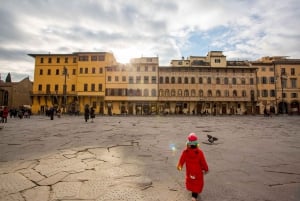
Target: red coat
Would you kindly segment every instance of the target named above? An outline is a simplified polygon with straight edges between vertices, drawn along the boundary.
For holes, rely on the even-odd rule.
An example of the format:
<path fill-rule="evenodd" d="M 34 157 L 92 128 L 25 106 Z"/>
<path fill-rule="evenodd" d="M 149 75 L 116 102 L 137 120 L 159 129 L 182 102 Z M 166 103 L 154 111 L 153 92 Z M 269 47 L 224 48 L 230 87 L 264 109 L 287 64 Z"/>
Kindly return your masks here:
<path fill-rule="evenodd" d="M 203 171 L 207 172 L 208 170 L 208 166 L 204 155 L 202 151 L 198 148 L 193 149 L 189 148 L 188 148 L 183 151 L 179 161 L 178 163 L 178 167 L 180 170 L 185 163 L 186 167 L 186 187 L 189 191 L 197 193 L 201 193 L 204 185 Z"/>

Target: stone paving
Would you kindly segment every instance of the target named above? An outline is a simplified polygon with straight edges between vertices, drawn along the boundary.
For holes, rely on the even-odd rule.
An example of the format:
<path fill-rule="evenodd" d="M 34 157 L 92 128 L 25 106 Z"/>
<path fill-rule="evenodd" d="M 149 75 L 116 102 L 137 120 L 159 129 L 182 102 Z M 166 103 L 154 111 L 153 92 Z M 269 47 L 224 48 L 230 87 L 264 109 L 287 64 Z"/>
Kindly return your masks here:
<path fill-rule="evenodd" d="M 44 116 L 33 116 L 29 119 L 8 119 L 8 123 L 0 131 L 0 201 L 109 201 L 113 200 L 176 201 L 191 200 L 189 192 L 185 190 L 184 177 L 184 171 L 177 171 L 176 166 L 178 159 L 185 144 L 187 135 L 191 132 L 195 132 L 200 139 L 200 145 L 206 156 L 210 171 L 205 177 L 205 187 L 199 200 L 206 201 L 295 201 L 300 199 L 300 116 L 277 116 L 269 118 L 260 116 L 229 116 L 223 117 L 205 116 L 125 116 L 107 117 L 97 116 L 94 122 L 84 122 L 83 116 L 65 116 L 52 120 Z M 220 138 L 215 144 L 211 145 L 207 142 L 207 133 Z"/>

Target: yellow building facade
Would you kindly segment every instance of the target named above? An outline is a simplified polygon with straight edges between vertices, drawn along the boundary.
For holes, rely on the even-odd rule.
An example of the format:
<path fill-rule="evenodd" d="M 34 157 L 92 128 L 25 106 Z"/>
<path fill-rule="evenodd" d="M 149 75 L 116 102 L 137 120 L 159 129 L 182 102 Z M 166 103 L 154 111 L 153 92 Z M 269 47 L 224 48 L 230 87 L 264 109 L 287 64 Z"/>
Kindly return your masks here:
<path fill-rule="evenodd" d="M 79 53 L 65 54 L 28 54 L 35 58 L 34 82 L 32 96 L 32 113 L 45 113 L 50 107 L 61 108 L 64 112 L 75 113 L 82 112 L 85 105 L 93 106 L 99 113 L 104 114 L 105 81 L 105 67 L 112 65 L 116 65 L 116 61 L 114 56 L 112 53 L 104 52 L 77 52 Z"/>
<path fill-rule="evenodd" d="M 300 59 L 288 59 L 287 57 L 277 56 L 275 57 L 264 57 L 256 61 L 251 62 L 252 66 L 257 68 L 257 89 L 258 95 L 256 109 L 258 114 L 263 114 L 265 109 L 267 113 L 292 114 L 299 114 L 300 112 L 299 106 L 300 100 Z"/>

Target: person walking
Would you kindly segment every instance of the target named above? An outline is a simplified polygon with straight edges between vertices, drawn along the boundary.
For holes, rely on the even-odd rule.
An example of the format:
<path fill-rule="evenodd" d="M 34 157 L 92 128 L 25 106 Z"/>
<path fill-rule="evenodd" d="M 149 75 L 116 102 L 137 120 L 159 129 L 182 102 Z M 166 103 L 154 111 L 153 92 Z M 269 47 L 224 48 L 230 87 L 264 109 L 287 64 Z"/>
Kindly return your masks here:
<path fill-rule="evenodd" d="M 95 111 L 93 107 L 91 107 L 90 112 L 90 116 L 92 120 L 93 123 L 93 119 L 95 118 Z"/>
<path fill-rule="evenodd" d="M 89 107 L 87 104 L 85 107 L 84 114 L 85 122 L 87 122 L 89 118 L 90 112 Z"/>
<path fill-rule="evenodd" d="M 5 106 L 2 113 L 2 121 L 3 123 L 7 123 L 7 119 L 9 112 L 8 108 Z"/>
<path fill-rule="evenodd" d="M 186 169 L 186 176 L 185 181 L 186 185 L 186 189 L 192 192 L 192 201 L 196 201 L 198 197 L 198 195 L 202 192 L 204 185 L 204 174 L 207 174 L 209 170 L 208 167 L 203 151 L 199 148 L 198 138 L 195 133 L 190 133 L 188 137 L 187 146 L 185 150 L 184 149 L 180 157 L 177 167 L 178 170 L 182 170 L 182 169 L 185 163 Z"/>

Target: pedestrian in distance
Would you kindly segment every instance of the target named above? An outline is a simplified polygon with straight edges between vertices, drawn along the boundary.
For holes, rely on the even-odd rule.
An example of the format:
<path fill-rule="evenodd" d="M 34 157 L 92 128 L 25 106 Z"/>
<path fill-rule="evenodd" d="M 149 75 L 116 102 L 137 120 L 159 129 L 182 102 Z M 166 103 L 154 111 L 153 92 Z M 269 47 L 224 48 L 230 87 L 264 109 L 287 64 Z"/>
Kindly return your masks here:
<path fill-rule="evenodd" d="M 53 110 L 55 110 L 52 106 L 50 109 L 50 119 L 53 120 L 54 119 L 54 115 L 55 111 Z"/>
<path fill-rule="evenodd" d="M 87 104 L 85 107 L 84 114 L 85 122 L 87 122 L 89 118 L 90 112 L 89 107 Z"/>
<path fill-rule="evenodd" d="M 192 192 L 192 201 L 196 201 L 198 197 L 198 195 L 202 192 L 204 185 L 204 174 L 207 174 L 209 170 L 208 167 L 203 151 L 199 148 L 198 138 L 195 133 L 190 133 L 192 134 L 189 134 L 186 148 L 182 153 L 178 163 L 177 168 L 178 170 L 182 170 L 182 169 L 185 164 L 186 174 L 185 180 L 186 188 L 186 189 Z"/>
<path fill-rule="evenodd" d="M 95 111 L 93 107 L 91 107 L 90 112 L 90 116 L 93 123 L 93 119 L 95 118 Z"/>
<path fill-rule="evenodd" d="M 9 114 L 9 111 L 7 107 L 5 106 L 2 113 L 2 123 L 7 123 L 7 118 Z"/>

